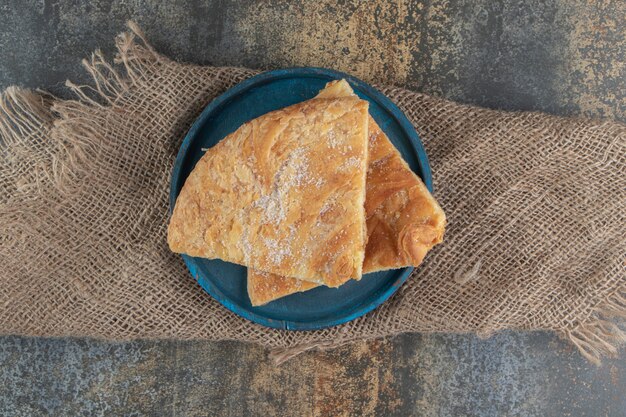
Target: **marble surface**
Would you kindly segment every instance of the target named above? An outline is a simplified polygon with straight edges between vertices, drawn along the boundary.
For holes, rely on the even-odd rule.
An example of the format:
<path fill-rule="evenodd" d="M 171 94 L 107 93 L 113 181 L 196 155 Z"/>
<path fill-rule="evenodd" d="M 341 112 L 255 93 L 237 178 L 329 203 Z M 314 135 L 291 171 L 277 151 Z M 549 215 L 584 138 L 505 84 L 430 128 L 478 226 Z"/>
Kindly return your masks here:
<path fill-rule="evenodd" d="M 300 2 L 280 0 L 255 1 L 109 0 L 0 0 L 0 90 L 12 84 L 44 88 L 64 97 L 63 83 L 67 77 L 77 82 L 88 80 L 79 61 L 98 47 L 111 56 L 114 35 L 123 30 L 126 19 L 137 20 L 157 49 L 176 59 L 193 63 L 271 68 L 303 65 L 324 66 L 350 72 L 368 81 L 395 84 L 466 103 L 512 110 L 537 110 L 555 114 L 610 118 L 626 121 L 626 3 L 622 0 L 584 1 L 374 1 Z M 570 345 L 545 332 L 527 333 L 510 331 L 483 341 L 472 335 L 404 335 L 391 339 L 359 343 L 328 352 L 308 352 L 278 368 L 272 364 L 261 347 L 231 342 L 136 341 L 120 343 L 81 339 L 34 339 L 10 336 L 0 337 L 0 416 L 65 415 L 165 416 L 316 415 L 525 416 L 626 416 L 626 352 L 598 367 L 587 363 Z"/>

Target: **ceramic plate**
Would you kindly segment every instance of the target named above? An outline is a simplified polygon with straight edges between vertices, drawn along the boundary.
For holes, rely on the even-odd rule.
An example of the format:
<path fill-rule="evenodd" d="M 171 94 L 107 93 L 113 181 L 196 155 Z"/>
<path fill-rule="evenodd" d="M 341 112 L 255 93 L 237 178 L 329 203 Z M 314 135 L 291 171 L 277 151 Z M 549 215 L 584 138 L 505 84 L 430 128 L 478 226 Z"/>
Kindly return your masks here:
<path fill-rule="evenodd" d="M 400 152 L 409 165 L 422 179 L 432 192 L 431 175 L 426 155 L 418 135 L 404 114 L 384 95 L 364 82 L 346 74 L 322 68 L 291 68 L 262 73 L 237 85 L 211 102 L 196 121 L 183 141 L 176 160 L 171 180 L 170 209 L 173 209 L 177 197 L 187 177 L 204 153 L 201 149 L 211 147 L 246 122 L 264 114 L 314 97 L 331 80 L 346 78 L 358 96 L 370 102 L 370 113 Z M 337 325 L 355 319 L 374 309 L 388 299 L 410 275 L 412 267 L 363 275 L 362 281 L 351 281 L 335 289 L 319 287 L 309 291 L 292 295 L 260 307 L 252 307 L 247 294 L 246 267 L 222 261 L 182 256 L 191 274 L 205 291 L 231 311 L 247 319 L 268 327 L 292 330 L 313 330 Z"/>

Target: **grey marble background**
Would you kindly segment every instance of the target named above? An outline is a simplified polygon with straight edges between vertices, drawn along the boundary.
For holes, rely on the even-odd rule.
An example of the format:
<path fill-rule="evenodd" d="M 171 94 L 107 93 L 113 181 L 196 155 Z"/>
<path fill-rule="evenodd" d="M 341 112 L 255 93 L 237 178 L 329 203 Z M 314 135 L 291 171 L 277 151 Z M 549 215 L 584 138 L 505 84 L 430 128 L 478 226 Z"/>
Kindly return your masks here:
<path fill-rule="evenodd" d="M 130 17 L 139 23 L 158 50 L 178 60 L 202 64 L 235 65 L 265 68 L 305 65 L 326 66 L 349 72 L 371 82 L 391 83 L 459 101 L 495 108 L 544 111 L 555 114 L 610 118 L 626 121 L 626 3 L 622 0 L 588 1 L 378 1 L 296 1 L 68 0 L 0 0 L 0 90 L 12 84 L 44 88 L 64 97 L 63 83 L 67 77 L 78 82 L 87 80 L 79 61 L 98 47 L 110 56 L 113 52 L 113 39 Z M 626 352 L 598 367 L 587 363 L 571 346 L 548 333 L 505 332 L 483 341 L 471 335 L 404 335 L 392 339 L 359 343 L 328 352 L 308 352 L 278 368 L 272 365 L 261 347 L 229 342 L 133 341 L 120 344 L 93 340 L 0 337 L 0 416 L 150 415 L 179 416 L 325 415 L 386 416 L 626 416 Z"/>

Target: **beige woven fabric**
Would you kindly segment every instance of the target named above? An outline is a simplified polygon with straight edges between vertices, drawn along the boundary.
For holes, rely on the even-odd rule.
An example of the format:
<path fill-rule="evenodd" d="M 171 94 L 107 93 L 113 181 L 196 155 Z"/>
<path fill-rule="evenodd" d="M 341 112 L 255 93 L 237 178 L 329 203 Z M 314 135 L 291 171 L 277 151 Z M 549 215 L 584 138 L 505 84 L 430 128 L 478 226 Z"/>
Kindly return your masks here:
<path fill-rule="evenodd" d="M 230 339 L 259 343 L 272 348 L 278 361 L 309 348 L 335 346 L 357 339 L 381 337 L 404 332 L 474 332 L 485 336 L 502 329 L 552 329 L 575 343 L 585 356 L 596 361 L 603 355 L 614 353 L 624 334 L 611 316 L 626 316 L 625 234 L 626 200 L 626 126 L 613 122 L 569 119 L 534 113 L 510 113 L 466 106 L 396 88 L 380 87 L 410 118 L 424 141 L 433 171 L 436 195 L 449 218 L 446 238 L 394 297 L 369 315 L 335 328 L 310 332 L 278 331 L 264 328 L 233 315 L 207 295 L 188 274 L 180 258 L 167 249 L 168 192 L 171 169 L 179 144 L 193 120 L 212 98 L 255 73 L 244 69 L 181 65 L 159 55 L 143 41 L 135 39 L 140 31 L 132 24 L 133 32 L 119 36 L 116 69 L 97 52 L 85 65 L 95 79 L 92 87 L 69 85 L 78 96 L 75 101 L 62 101 L 41 93 L 9 88 L 0 99 L 0 225 L 0 333 L 40 336 L 85 336 L 113 339 L 147 338 Z"/>

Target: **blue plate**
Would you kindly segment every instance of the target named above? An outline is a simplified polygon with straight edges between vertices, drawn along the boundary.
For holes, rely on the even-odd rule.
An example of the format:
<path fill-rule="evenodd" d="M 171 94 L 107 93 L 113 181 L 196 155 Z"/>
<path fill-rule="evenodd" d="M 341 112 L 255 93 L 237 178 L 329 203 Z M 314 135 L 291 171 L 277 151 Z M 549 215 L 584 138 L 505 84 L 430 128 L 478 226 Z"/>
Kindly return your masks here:
<path fill-rule="evenodd" d="M 405 115 L 385 96 L 364 82 L 346 74 L 322 68 L 293 68 L 266 72 L 253 77 L 237 85 L 211 102 L 196 121 L 185 138 L 178 153 L 171 180 L 170 203 L 171 211 L 187 177 L 203 154 L 202 148 L 211 147 L 246 122 L 264 114 L 314 97 L 330 80 L 346 79 L 360 97 L 370 102 L 370 113 L 400 152 L 411 168 L 422 178 L 428 189 L 432 188 L 429 164 L 419 137 Z M 247 319 L 268 327 L 292 330 L 311 330 L 334 326 L 357 318 L 372 310 L 389 298 L 410 275 L 412 268 L 407 268 L 364 275 L 361 281 L 351 281 L 335 289 L 321 287 L 302 293 L 295 294 L 259 307 L 252 307 L 247 294 L 245 267 L 218 260 L 210 260 L 182 255 L 192 275 L 207 292 L 228 309 Z"/>

